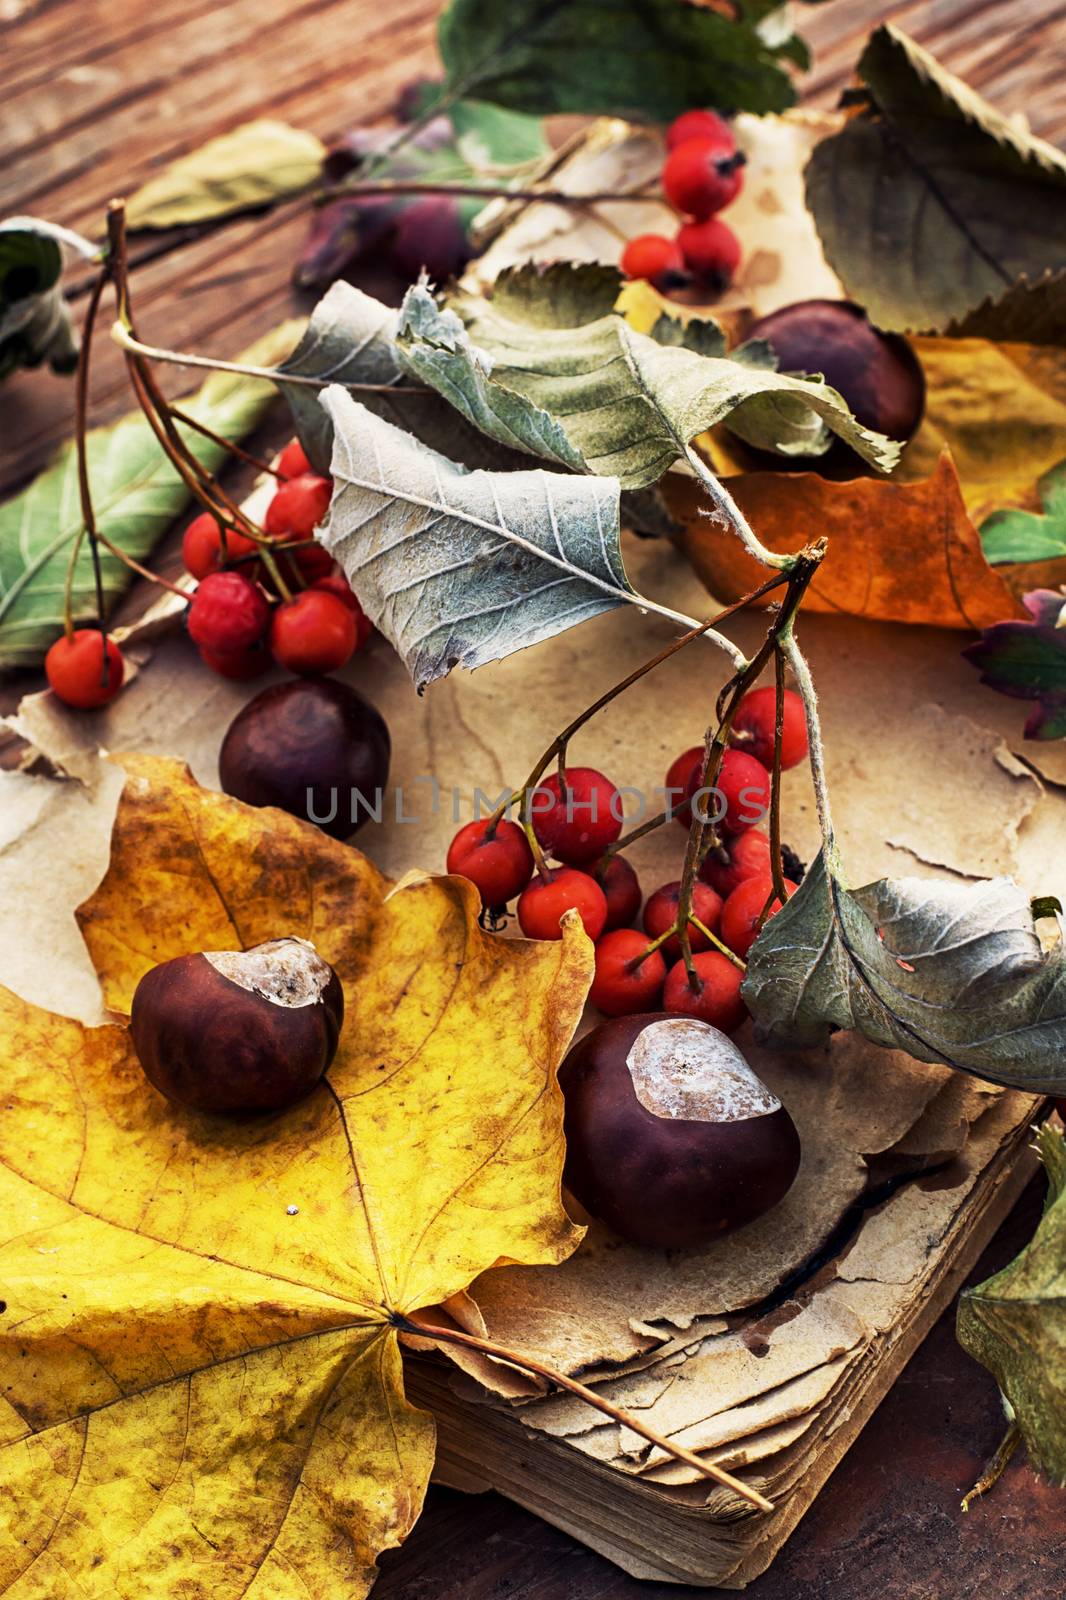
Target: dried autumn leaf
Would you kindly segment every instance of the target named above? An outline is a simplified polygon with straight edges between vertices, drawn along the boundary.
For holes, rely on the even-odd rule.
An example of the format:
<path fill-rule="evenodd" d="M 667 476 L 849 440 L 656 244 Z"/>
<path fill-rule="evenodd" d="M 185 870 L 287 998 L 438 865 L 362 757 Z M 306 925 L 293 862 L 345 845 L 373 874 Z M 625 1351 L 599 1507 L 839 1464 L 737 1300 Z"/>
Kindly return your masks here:
<path fill-rule="evenodd" d="M 816 535 L 828 535 L 828 552 L 805 598 L 805 606 L 816 611 L 853 614 L 873 619 L 974 629 L 1016 614 L 1020 608 L 1007 584 L 986 562 L 978 534 L 966 512 L 952 460 L 945 451 L 928 480 L 914 483 L 858 478 L 838 483 L 813 473 L 749 472 L 727 478 L 728 488 L 764 544 L 776 552 L 798 551 Z M 720 526 L 706 517 L 697 484 L 671 476 L 664 486 L 670 508 L 684 528 L 677 541 L 709 590 L 722 602 L 730 603 L 757 585 L 764 570 L 734 540 L 724 537 Z"/>
<path fill-rule="evenodd" d="M 458 666 L 470 670 L 549 638 L 617 606 L 632 603 L 692 628 L 694 621 L 635 592 L 626 574 L 620 547 L 618 479 L 534 470 L 471 472 L 356 404 L 342 387 L 330 387 L 321 400 L 334 426 L 333 493 L 328 520 L 317 535 L 342 566 L 367 615 L 395 647 L 420 691 Z"/>
<path fill-rule="evenodd" d="M 990 514 L 1007 508 L 1040 509 L 1039 480 L 1066 457 L 1066 349 L 1018 344 L 998 345 L 979 339 L 922 338 L 912 341 L 926 376 L 926 414 L 920 429 L 906 449 L 894 478 L 905 483 L 930 476 L 943 450 L 950 449 L 968 514 L 980 529 Z"/>
<path fill-rule="evenodd" d="M 1060 1096 L 1066 1088 L 1066 956 L 1061 945 L 1045 953 L 1035 930 L 1029 896 L 1008 877 L 969 882 L 894 877 L 849 890 L 820 853 L 793 897 L 765 926 L 750 953 L 742 992 L 763 1040 L 802 1048 L 824 1042 L 835 1028 L 853 1028 L 878 1045 L 903 1050 L 917 1059 L 951 1066 L 1010 1088 Z"/>
<path fill-rule="evenodd" d="M 129 229 L 162 229 L 186 223 L 206 221 L 270 203 L 307 189 L 319 176 L 327 150 L 315 135 L 272 119 L 256 119 L 214 139 L 176 161 L 133 193 L 126 202 L 126 219 Z"/>
<path fill-rule="evenodd" d="M 1066 269 L 1049 271 L 1033 279 L 1022 277 L 1001 293 L 993 293 L 972 311 L 949 325 L 944 332 L 951 337 L 973 337 L 1002 342 L 1061 345 L 1066 341 Z"/>
<path fill-rule="evenodd" d="M 0 1522 L 0 1591 L 19 1600 L 188 1594 L 221 1600 L 356 1599 L 368 1590 L 379 1550 L 402 1540 L 417 1514 L 433 1460 L 433 1422 L 406 1403 L 392 1314 L 430 1305 L 462 1289 L 494 1262 L 558 1262 L 579 1237 L 560 1207 L 561 1119 L 554 1070 L 580 1013 L 591 970 L 590 945 L 577 927 L 555 945 L 500 941 L 478 930 L 476 892 L 460 878 L 424 879 L 394 890 L 361 855 L 280 812 L 255 810 L 199 789 L 178 763 L 130 756 L 107 878 L 79 915 L 110 1006 L 127 1011 L 135 984 L 152 964 L 189 950 L 242 946 L 283 931 L 310 937 L 343 978 L 348 1019 L 330 1076 L 302 1104 L 268 1119 L 209 1119 L 172 1107 L 146 1085 L 122 1027 L 87 1029 L 0 992 L 4 1053 L 0 1183 L 6 1313 L 0 1321 L 3 1409 L 0 1460 L 5 1505 L 18 1511 Z"/>
<path fill-rule="evenodd" d="M 1024 604 L 1032 620 L 1000 622 L 986 629 L 981 638 L 962 652 L 965 658 L 981 672 L 981 682 L 1003 694 L 1037 703 L 1025 724 L 1024 734 L 1027 739 L 1051 740 L 1066 737 L 1066 626 L 1062 623 L 1066 612 L 1066 593 L 1049 590 L 1036 590 L 1024 595 Z"/>
<path fill-rule="evenodd" d="M 55 372 L 70 373 L 76 366 L 78 342 L 60 284 L 63 263 L 62 246 L 66 244 L 88 259 L 97 253 L 92 243 L 72 231 L 32 216 L 16 216 L 0 221 L 0 380 L 19 367 L 36 367 L 46 360 Z"/>
<path fill-rule="evenodd" d="M 790 455 L 822 453 L 836 433 L 870 463 L 888 471 L 898 459 L 899 445 L 859 425 L 838 393 L 823 382 L 777 372 L 759 362 L 706 353 L 717 346 L 715 326 L 703 322 L 687 325 L 667 317 L 646 336 L 614 311 L 603 312 L 604 268 L 556 264 L 546 269 L 529 267 L 507 270 L 495 283 L 491 300 L 469 293 L 450 298 L 448 311 L 434 321 L 421 289 L 409 290 L 400 337 L 405 366 L 446 395 L 467 419 L 507 443 L 517 434 L 524 448 L 561 460 L 557 448 L 537 447 L 549 418 L 588 472 L 616 475 L 626 489 L 649 486 L 686 453 L 695 436 L 723 421 L 751 443 Z M 554 310 L 561 297 L 567 309 L 562 317 Z"/>
<path fill-rule="evenodd" d="M 1031 1241 L 1010 1264 L 993 1277 L 961 1294 L 956 1331 L 963 1348 L 992 1372 L 1012 1410 L 1033 1466 L 1057 1483 L 1066 1483 L 1066 1143 L 1060 1131 L 1046 1123 L 1037 1133 L 1038 1148 L 1047 1174 L 1048 1190 L 1044 1214 Z"/>
<path fill-rule="evenodd" d="M 866 88 L 865 98 L 841 131 L 816 147 L 807 170 L 807 196 L 829 261 L 851 297 L 864 306 L 878 327 L 900 330 L 941 330 L 1013 286 L 1020 277 L 1036 278 L 1061 268 L 1066 251 L 1066 156 L 999 113 L 891 23 L 872 33 L 856 69 Z"/>

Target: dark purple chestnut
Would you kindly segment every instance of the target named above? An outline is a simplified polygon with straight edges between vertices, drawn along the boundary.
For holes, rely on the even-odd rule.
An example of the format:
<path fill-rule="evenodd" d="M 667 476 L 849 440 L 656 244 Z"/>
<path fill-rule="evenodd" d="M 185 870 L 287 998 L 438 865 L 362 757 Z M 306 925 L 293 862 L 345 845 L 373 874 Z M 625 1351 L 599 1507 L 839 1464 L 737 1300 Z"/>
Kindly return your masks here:
<path fill-rule="evenodd" d="M 767 341 L 775 352 L 779 371 L 823 375 L 827 383 L 840 393 L 861 425 L 897 440 L 908 440 L 918 428 L 924 412 L 925 386 L 923 370 L 908 341 L 898 334 L 884 333 L 873 327 L 860 307 L 847 301 L 809 300 L 788 305 L 754 322 L 747 337 Z"/>
<path fill-rule="evenodd" d="M 147 1079 L 167 1098 L 187 1108 L 210 1113 L 263 1112 L 281 1109 L 303 1097 L 328 1069 L 336 1051 L 344 1008 L 343 992 L 337 974 L 308 941 L 291 936 L 261 944 L 248 950 L 188 954 L 157 965 L 142 977 L 133 996 L 130 1024 L 131 1039 Z"/>
<path fill-rule="evenodd" d="M 220 781 L 224 792 L 253 806 L 276 806 L 304 820 L 313 821 L 334 838 L 345 839 L 362 826 L 371 814 L 381 815 L 381 799 L 389 773 L 390 739 L 385 722 L 373 706 L 349 686 L 329 678 L 299 678 L 269 687 L 250 700 L 235 717 L 223 740 L 219 760 Z"/>
<path fill-rule="evenodd" d="M 455 277 L 465 268 L 473 253 L 456 200 L 451 196 L 426 196 L 410 203 L 399 216 L 391 246 L 392 263 L 401 276 L 413 282 L 424 269 L 433 283 L 442 284 Z"/>
<path fill-rule="evenodd" d="M 800 1141 L 791 1117 L 773 1093 L 758 1078 L 732 1040 L 705 1022 L 666 1013 L 649 1013 L 609 1019 L 588 1033 L 569 1052 L 558 1074 L 565 1101 L 564 1125 L 567 1149 L 563 1182 L 589 1213 L 631 1243 L 668 1248 L 699 1246 L 766 1213 L 786 1195 L 800 1167 Z"/>

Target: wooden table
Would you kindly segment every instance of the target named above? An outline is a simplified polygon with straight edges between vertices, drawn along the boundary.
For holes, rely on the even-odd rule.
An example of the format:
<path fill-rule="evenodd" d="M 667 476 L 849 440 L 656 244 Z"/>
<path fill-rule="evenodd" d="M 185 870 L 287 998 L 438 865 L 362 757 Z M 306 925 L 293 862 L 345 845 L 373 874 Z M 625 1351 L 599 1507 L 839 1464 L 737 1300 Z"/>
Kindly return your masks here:
<path fill-rule="evenodd" d="M 415 76 L 433 73 L 435 0 L 151 0 L 0 0 L 0 216 L 27 211 L 96 234 L 109 196 L 130 191 L 161 165 L 253 115 L 270 114 L 330 137 L 350 126 L 385 118 L 398 91 Z M 760 1600 L 968 1600 L 969 1596 L 1061 1600 L 1066 1559 L 1066 1499 L 1015 1461 L 994 1496 L 963 1517 L 958 1502 L 1002 1432 L 993 1382 L 958 1349 L 947 1315 L 920 1350 L 771 1571 L 749 1591 Z M 1026 114 L 1034 130 L 1054 141 L 1066 141 L 1066 0 L 916 0 L 894 7 L 879 0 L 834 0 L 798 18 L 816 56 L 806 87 L 813 103 L 833 105 L 871 25 L 890 16 L 1003 109 Z M 384 1559 L 378 1600 L 620 1600 L 700 1593 L 638 1583 L 558 1532 L 493 1495 L 474 1499 L 436 1489 L 408 1546 Z M 230 357 L 279 320 L 309 308 L 288 284 L 291 265 L 307 224 L 303 208 L 291 204 L 267 216 L 241 218 L 199 237 L 170 236 L 134 276 L 143 335 L 167 345 Z M 71 430 L 71 382 L 38 373 L 17 375 L 0 393 L 0 496 L 27 481 Z M 92 421 L 105 422 L 131 405 L 117 351 L 101 340 L 92 383 Z M 1009 1259 L 1030 1234 L 1039 1213 L 1040 1186 L 1034 1183 L 982 1263 L 978 1277 Z M 183 379 L 169 370 L 163 380 L 173 392 Z"/>

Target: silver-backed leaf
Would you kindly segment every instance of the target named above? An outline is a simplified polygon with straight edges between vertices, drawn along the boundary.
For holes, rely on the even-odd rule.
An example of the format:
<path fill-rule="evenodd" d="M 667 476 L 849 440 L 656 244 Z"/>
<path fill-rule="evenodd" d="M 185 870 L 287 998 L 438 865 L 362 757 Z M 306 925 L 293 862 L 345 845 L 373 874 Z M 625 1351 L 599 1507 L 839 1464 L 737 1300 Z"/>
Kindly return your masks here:
<path fill-rule="evenodd" d="M 637 598 L 626 576 L 619 547 L 619 487 L 616 479 L 549 472 L 539 468 L 516 472 L 468 471 L 372 413 L 339 387 L 330 387 L 321 398 L 333 426 L 333 500 L 321 540 L 343 567 L 368 616 L 398 650 L 419 690 L 458 666 L 472 669 L 556 635 L 586 619 Z"/>
<path fill-rule="evenodd" d="M 1003 877 L 974 883 L 910 878 L 884 879 L 855 890 L 846 890 L 818 856 L 797 892 L 766 926 L 752 950 L 742 991 L 761 1035 L 776 1043 L 801 1046 L 821 1043 L 834 1027 L 854 1028 L 877 1044 L 904 1050 L 919 1059 L 946 1064 L 1001 1084 L 1038 1093 L 1061 1094 L 1066 1090 L 1066 966 L 1061 947 L 1044 953 L 1034 928 L 1029 898 L 1012 880 Z"/>

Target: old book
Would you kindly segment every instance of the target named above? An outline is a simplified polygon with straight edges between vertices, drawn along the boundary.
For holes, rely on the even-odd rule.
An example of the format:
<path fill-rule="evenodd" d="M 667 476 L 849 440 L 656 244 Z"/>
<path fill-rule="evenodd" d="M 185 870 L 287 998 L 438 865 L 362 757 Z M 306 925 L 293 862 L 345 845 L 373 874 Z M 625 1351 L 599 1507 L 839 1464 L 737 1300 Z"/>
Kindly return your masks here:
<path fill-rule="evenodd" d="M 730 1491 L 716 1488 L 570 1397 L 507 1396 L 462 1377 L 441 1357 L 416 1353 L 408 1356 L 408 1393 L 438 1419 L 438 1481 L 471 1492 L 493 1487 L 597 1550 L 637 1577 L 739 1589 L 766 1569 L 972 1266 L 1034 1169 L 1027 1129 L 1039 1102 L 1018 1094 L 984 1094 L 958 1154 L 920 1178 L 884 1182 L 889 1196 L 845 1220 L 835 1254 L 818 1253 L 803 1280 L 713 1329 L 675 1337 L 653 1361 L 621 1377 L 602 1373 L 596 1386 L 667 1435 L 739 1474 L 775 1501 L 773 1514 L 754 1513 Z M 927 1113 L 900 1145 L 912 1155 L 932 1131 L 957 1113 L 944 1105 Z M 571 1315 L 583 1312 L 575 1295 Z M 494 1338 L 502 1328 L 489 1317 Z"/>

